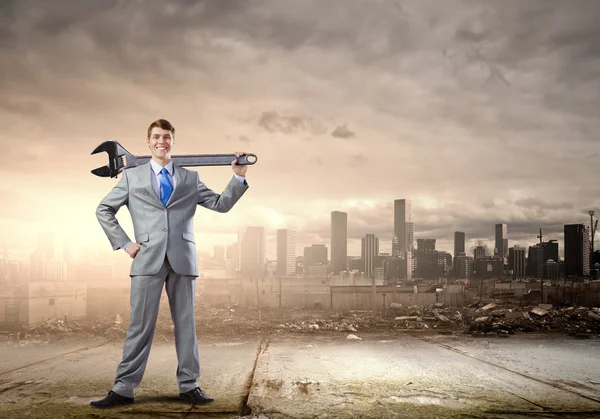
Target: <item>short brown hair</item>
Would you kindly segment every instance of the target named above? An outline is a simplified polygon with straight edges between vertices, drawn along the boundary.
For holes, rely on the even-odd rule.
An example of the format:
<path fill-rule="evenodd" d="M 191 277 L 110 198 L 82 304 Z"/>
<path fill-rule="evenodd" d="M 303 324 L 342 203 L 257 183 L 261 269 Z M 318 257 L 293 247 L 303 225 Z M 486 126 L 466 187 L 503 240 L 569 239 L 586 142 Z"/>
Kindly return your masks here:
<path fill-rule="evenodd" d="M 156 127 L 167 130 L 171 131 L 171 132 L 174 137 L 175 133 L 175 128 L 168 120 L 164 119 L 158 119 L 151 123 L 148 129 L 147 133 L 147 137 L 150 138 L 150 135 L 153 128 Z"/>

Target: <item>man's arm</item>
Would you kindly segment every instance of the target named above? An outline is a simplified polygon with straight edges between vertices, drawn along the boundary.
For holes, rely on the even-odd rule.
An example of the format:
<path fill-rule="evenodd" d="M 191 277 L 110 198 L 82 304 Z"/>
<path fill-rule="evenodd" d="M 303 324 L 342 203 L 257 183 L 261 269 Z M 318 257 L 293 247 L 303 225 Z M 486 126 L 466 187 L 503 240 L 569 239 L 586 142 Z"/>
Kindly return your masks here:
<path fill-rule="evenodd" d="M 215 192 L 206 186 L 200 179 L 198 172 L 195 172 L 197 178 L 198 204 L 208 209 L 215 211 L 224 213 L 229 211 L 241 197 L 249 187 L 245 177 L 239 176 L 235 174 L 225 189 L 221 194 Z"/>
<path fill-rule="evenodd" d="M 126 171 L 123 171 L 123 175 L 118 183 L 100 203 L 97 208 L 96 213 L 97 218 L 100 224 L 108 238 L 112 246 L 113 250 L 122 249 L 126 248 L 130 241 L 128 236 L 120 225 L 115 215 L 122 206 L 128 204 L 128 181 Z"/>

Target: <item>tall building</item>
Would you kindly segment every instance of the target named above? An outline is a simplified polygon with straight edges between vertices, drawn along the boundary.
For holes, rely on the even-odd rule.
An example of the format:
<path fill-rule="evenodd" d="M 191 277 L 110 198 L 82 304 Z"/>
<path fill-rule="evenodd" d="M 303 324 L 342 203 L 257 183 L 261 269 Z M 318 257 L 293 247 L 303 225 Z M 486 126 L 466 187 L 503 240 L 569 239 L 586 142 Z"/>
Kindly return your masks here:
<path fill-rule="evenodd" d="M 582 224 L 570 224 L 564 226 L 564 239 L 565 257 L 564 262 L 565 272 L 565 276 L 589 276 L 590 266 L 589 260 L 590 256 L 590 232 L 589 227 Z"/>
<path fill-rule="evenodd" d="M 460 253 L 465 253 L 465 232 L 455 231 L 454 234 L 454 254 L 455 258 Z"/>
<path fill-rule="evenodd" d="M 406 223 L 406 243 L 407 251 L 412 251 L 414 254 L 414 224 L 412 221 Z"/>
<path fill-rule="evenodd" d="M 305 267 L 317 265 L 326 265 L 328 261 L 328 250 L 325 244 L 311 244 L 313 245 L 304 248 L 304 265 Z"/>
<path fill-rule="evenodd" d="M 260 226 L 248 226 L 244 233 L 240 247 L 241 251 L 240 253 L 241 271 L 244 278 L 264 278 L 266 275 L 266 241 L 265 228 Z"/>
<path fill-rule="evenodd" d="M 288 229 L 277 229 L 277 257 L 276 276 L 287 276 L 295 273 L 296 269 L 296 264 L 295 260 L 296 256 L 296 232 Z"/>
<path fill-rule="evenodd" d="M 508 249 L 507 228 L 507 224 L 495 224 L 495 250 L 494 255 L 498 255 L 502 259 L 505 264 L 508 256 Z"/>
<path fill-rule="evenodd" d="M 478 259 L 486 256 L 486 248 L 483 246 L 479 246 L 479 245 L 475 247 L 474 252 L 474 263 L 476 263 Z"/>
<path fill-rule="evenodd" d="M 416 276 L 428 280 L 432 280 L 437 279 L 439 275 L 438 258 L 435 247 L 436 239 L 417 239 L 416 260 Z"/>
<path fill-rule="evenodd" d="M 363 272 L 365 272 L 365 275 L 369 277 L 374 277 L 375 273 L 375 268 L 380 267 L 378 263 L 377 257 L 379 254 L 379 239 L 373 234 L 366 234 L 366 236 L 361 239 L 361 258 L 363 265 Z"/>
<path fill-rule="evenodd" d="M 550 240 L 547 242 L 542 242 L 541 245 L 543 248 L 543 260 L 545 264 L 550 259 L 556 262 L 559 262 L 559 246 L 557 240 Z"/>
<path fill-rule="evenodd" d="M 509 248 L 508 265 L 508 273 L 514 277 L 512 278 L 525 278 L 525 259 L 526 261 L 525 252 L 525 248 L 517 246 Z"/>
<path fill-rule="evenodd" d="M 543 278 L 544 254 L 544 248 L 539 244 L 529 247 L 527 258 L 527 263 L 526 272 L 527 276 L 538 278 Z"/>
<path fill-rule="evenodd" d="M 451 254 L 447 252 L 443 251 L 436 251 L 438 266 L 438 276 L 443 278 L 447 278 L 451 267 L 453 262 L 453 259 Z"/>
<path fill-rule="evenodd" d="M 465 249 L 466 240 L 465 233 L 458 231 L 454 231 L 454 252 L 453 254 L 454 258 L 452 267 L 455 278 L 460 276 L 457 276 L 458 271 L 459 273 L 456 256 L 462 255 L 461 256 L 466 254 Z M 464 263 L 461 272 L 465 272 Z M 464 276 L 461 277 L 464 278 Z"/>
<path fill-rule="evenodd" d="M 412 214 L 412 202 L 407 199 L 396 199 L 394 202 L 394 234 L 395 240 L 393 241 L 392 256 L 397 257 L 403 257 L 413 239 Z"/>
<path fill-rule="evenodd" d="M 473 264 L 474 264 L 472 257 L 468 256 L 463 252 L 454 258 L 454 262 L 455 270 L 454 274 L 456 278 L 461 279 L 468 279 L 472 277 L 474 268 Z"/>
<path fill-rule="evenodd" d="M 341 271 L 347 271 L 347 213 L 338 211 L 331 211 L 331 259 L 333 274 L 335 275 L 339 275 Z"/>

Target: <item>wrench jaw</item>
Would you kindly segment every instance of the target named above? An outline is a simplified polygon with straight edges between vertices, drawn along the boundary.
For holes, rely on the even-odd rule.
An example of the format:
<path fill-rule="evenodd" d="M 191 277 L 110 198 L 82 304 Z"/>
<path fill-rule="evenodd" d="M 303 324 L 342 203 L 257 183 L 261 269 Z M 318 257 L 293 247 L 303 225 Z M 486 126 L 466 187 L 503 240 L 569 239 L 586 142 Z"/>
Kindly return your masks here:
<path fill-rule="evenodd" d="M 113 140 L 102 142 L 91 154 L 93 155 L 102 152 L 107 152 L 109 160 L 109 164 L 92 170 L 91 172 L 96 175 L 102 177 L 117 177 L 119 173 L 121 173 L 124 168 L 135 165 L 135 157 L 124 148 L 117 142 Z M 125 167 L 123 156 L 125 158 L 127 165 Z"/>

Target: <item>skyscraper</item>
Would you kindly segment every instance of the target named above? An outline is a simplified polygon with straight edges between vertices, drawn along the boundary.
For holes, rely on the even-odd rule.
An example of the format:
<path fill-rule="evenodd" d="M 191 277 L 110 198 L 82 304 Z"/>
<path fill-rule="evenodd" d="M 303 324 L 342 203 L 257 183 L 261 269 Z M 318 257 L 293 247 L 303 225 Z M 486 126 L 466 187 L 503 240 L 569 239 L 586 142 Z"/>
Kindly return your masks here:
<path fill-rule="evenodd" d="M 266 239 L 264 227 L 258 226 L 248 226 L 244 232 L 240 248 L 241 248 L 241 255 L 240 259 L 241 265 L 241 271 L 244 277 L 255 278 L 263 278 L 266 274 Z"/>
<path fill-rule="evenodd" d="M 313 245 L 304 248 L 304 267 L 315 265 L 327 265 L 328 259 L 328 250 L 325 244 L 311 244 Z"/>
<path fill-rule="evenodd" d="M 582 224 L 572 224 L 568 225 L 564 225 L 564 247 L 565 257 L 564 262 L 565 276 L 584 276 L 589 274 L 590 268 L 589 257 L 590 259 L 590 232 L 589 227 Z"/>
<path fill-rule="evenodd" d="M 435 248 L 436 244 L 436 239 L 417 239 L 416 260 L 416 266 L 417 276 L 429 280 L 437 279 L 438 275 L 438 256 Z"/>
<path fill-rule="evenodd" d="M 525 248 L 517 246 L 509 248 L 508 266 L 509 264 L 508 270 L 509 274 L 512 274 L 513 278 L 521 278 L 525 277 L 525 259 L 526 261 L 525 252 L 526 252 Z"/>
<path fill-rule="evenodd" d="M 533 277 L 538 278 L 543 278 L 544 252 L 544 248 L 539 244 L 533 245 L 535 246 L 530 246 L 527 257 L 527 261 L 526 274 Z"/>
<path fill-rule="evenodd" d="M 454 257 L 458 256 L 460 252 L 461 253 L 465 253 L 465 232 L 455 231 L 454 234 Z"/>
<path fill-rule="evenodd" d="M 412 223 L 412 204 L 410 200 L 406 199 L 396 199 L 394 202 L 394 235 L 396 238 L 393 243 L 392 256 L 397 257 L 404 257 L 404 254 L 412 242 L 414 235 Z"/>
<path fill-rule="evenodd" d="M 412 221 L 412 202 L 408 199 L 396 199 L 394 202 L 394 230 L 392 246 L 392 256 L 401 258 L 406 260 L 406 273 L 401 276 L 409 280 L 411 279 L 414 266 L 413 257 L 415 250 L 413 246 L 414 238 L 414 225 Z"/>
<path fill-rule="evenodd" d="M 505 263 L 508 256 L 508 249 L 507 228 L 507 224 L 495 224 L 495 248 L 498 256 L 502 259 L 503 263 Z"/>
<path fill-rule="evenodd" d="M 296 264 L 295 260 L 296 256 L 296 236 L 295 231 L 284 229 L 277 229 L 277 260 L 276 275 L 281 276 L 285 276 L 296 273 Z"/>
<path fill-rule="evenodd" d="M 377 259 L 378 254 L 379 256 L 379 239 L 373 234 L 366 234 L 366 236 L 361 239 L 361 258 L 363 266 L 363 270 L 368 277 L 373 277 L 375 274 L 375 270 Z"/>
<path fill-rule="evenodd" d="M 338 211 L 331 211 L 331 258 L 333 273 L 335 275 L 339 275 L 341 271 L 347 271 L 347 213 Z"/>

